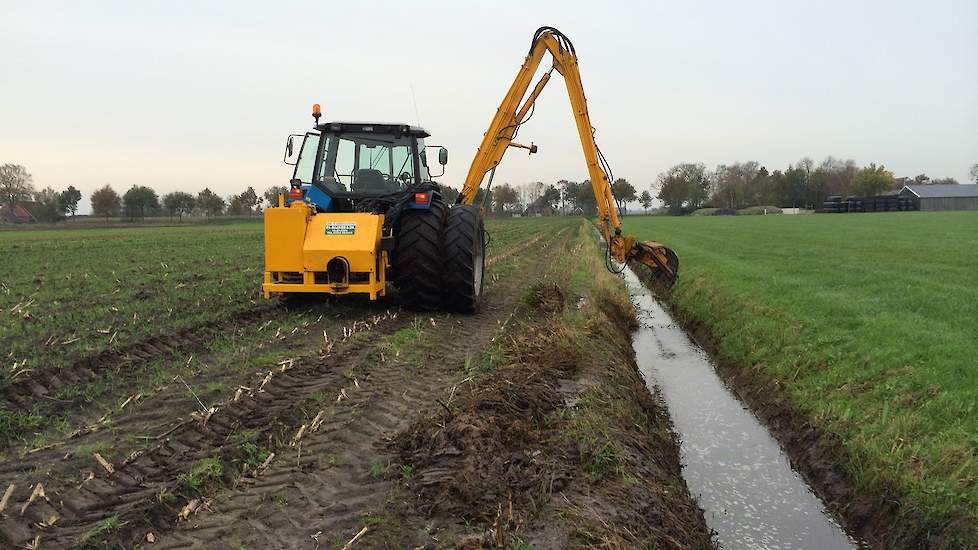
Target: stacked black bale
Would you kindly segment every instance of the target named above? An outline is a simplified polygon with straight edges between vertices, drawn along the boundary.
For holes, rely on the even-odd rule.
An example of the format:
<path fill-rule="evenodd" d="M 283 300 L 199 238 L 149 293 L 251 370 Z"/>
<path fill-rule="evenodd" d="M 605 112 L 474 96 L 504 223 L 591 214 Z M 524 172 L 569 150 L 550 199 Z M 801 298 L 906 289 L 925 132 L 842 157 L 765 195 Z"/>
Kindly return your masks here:
<path fill-rule="evenodd" d="M 883 203 L 883 207 L 882 211 L 891 212 L 899 211 L 899 197 L 895 195 L 887 196 L 878 197 L 878 205 L 881 201 Z"/>
<path fill-rule="evenodd" d="M 822 207 L 819 211 L 825 213 L 837 213 L 846 212 L 847 208 L 843 211 L 843 206 L 842 197 L 838 196 L 830 196 L 823 202 Z"/>
<path fill-rule="evenodd" d="M 910 197 L 890 195 L 886 196 L 860 197 L 856 196 L 847 197 L 844 201 L 840 196 L 828 196 L 818 212 L 831 213 L 885 212 L 910 211 L 917 210 L 917 203 Z"/>

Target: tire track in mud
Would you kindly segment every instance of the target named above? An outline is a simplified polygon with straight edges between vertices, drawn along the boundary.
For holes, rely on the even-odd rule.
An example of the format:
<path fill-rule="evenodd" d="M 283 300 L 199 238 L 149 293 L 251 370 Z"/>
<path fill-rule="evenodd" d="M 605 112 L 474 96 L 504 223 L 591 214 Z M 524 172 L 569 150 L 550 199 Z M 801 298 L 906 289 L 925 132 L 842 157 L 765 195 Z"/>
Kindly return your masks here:
<path fill-rule="evenodd" d="M 377 467 L 396 468 L 395 457 L 386 446 L 388 439 L 409 425 L 419 413 L 434 405 L 433 399 L 451 387 L 464 371 L 465 360 L 480 351 L 503 331 L 523 288 L 548 266 L 538 261 L 529 272 L 511 278 L 505 290 L 484 306 L 479 315 L 470 317 L 450 316 L 431 322 L 434 326 L 426 330 L 426 337 L 433 342 L 419 371 L 411 372 L 411 363 L 385 361 L 375 353 L 365 356 L 371 362 L 383 361 L 371 366 L 354 398 L 321 429 L 306 439 L 294 460 L 282 461 L 247 490 L 232 493 L 214 507 L 214 513 L 200 515 L 160 539 L 162 548 L 216 547 L 222 541 L 247 547 L 306 548 L 321 541 L 325 544 L 344 543 L 364 527 L 366 514 L 381 508 L 395 483 L 396 471 L 375 476 Z M 540 249 L 547 250 L 564 234 L 561 228 Z M 537 235 L 531 244 L 513 248 L 525 251 L 544 236 Z M 288 504 L 280 508 L 270 503 L 282 498 Z"/>
<path fill-rule="evenodd" d="M 296 405 L 316 391 L 351 396 L 349 406 L 340 411 L 316 433 L 310 433 L 302 444 L 307 448 L 305 463 L 298 452 L 298 468 L 313 466 L 311 456 L 320 457 L 331 448 L 350 456 L 350 467 L 362 470 L 384 433 L 392 433 L 423 405 L 430 405 L 433 377 L 444 383 L 457 366 L 493 332 L 512 305 L 519 286 L 527 284 L 528 278 L 513 276 L 507 285 L 497 285 L 502 292 L 490 292 L 485 314 L 471 318 L 446 318 L 485 337 L 472 339 L 470 348 L 459 348 L 451 337 L 457 329 L 450 322 L 431 332 L 444 338 L 433 348 L 441 355 L 442 363 L 405 383 L 402 369 L 386 367 L 388 361 L 376 362 L 377 336 L 392 334 L 413 320 L 407 315 L 395 315 L 374 322 L 371 338 L 355 338 L 324 359 L 305 358 L 271 376 L 250 396 L 228 402 L 224 407 L 208 414 L 207 422 L 198 421 L 182 424 L 157 445 L 135 454 L 111 469 L 91 474 L 77 486 L 38 489 L 39 485 L 26 483 L 12 491 L 11 508 L 30 502 L 21 515 L 12 514 L 0 521 L 0 535 L 10 543 L 22 545 L 32 543 L 39 537 L 45 547 L 73 547 L 105 518 L 115 516 L 121 525 L 111 538 L 131 545 L 148 532 L 164 533 L 174 527 L 174 507 L 163 503 L 162 494 L 180 494 L 179 475 L 202 458 L 222 457 L 232 462 L 239 449 L 229 441 L 235 430 L 248 429 L 270 437 L 292 432 L 311 415 Z M 368 473 L 351 478 L 347 472 L 337 475 L 327 468 L 323 483 L 334 488 L 333 498 L 345 500 L 349 517 L 356 517 L 356 504 L 383 498 L 382 491 Z M 270 473 L 255 480 L 256 488 L 230 494 L 254 494 L 258 487 L 278 488 L 293 477 L 292 465 L 272 463 Z M 360 391 L 344 392 L 349 382 L 342 371 L 353 366 L 368 369 L 363 379 L 370 383 Z M 345 491 L 343 480 L 353 482 L 352 492 Z M 557 239 L 563 230 L 553 233 L 550 241 Z M 321 499 L 314 510 L 324 505 Z M 193 533 L 179 528 L 178 533 Z"/>
<path fill-rule="evenodd" d="M 63 411 L 88 405 L 82 399 L 64 400 L 54 400 L 51 396 L 66 388 L 88 384 L 96 380 L 105 372 L 137 367 L 156 360 L 202 349 L 206 344 L 231 326 L 287 317 L 288 309 L 260 306 L 235 313 L 226 318 L 179 329 L 169 333 L 150 336 L 122 347 L 106 349 L 93 355 L 82 357 L 66 365 L 52 369 L 34 370 L 5 384 L 0 387 L 0 409 L 30 409 L 39 404 L 42 409 Z M 544 234 L 540 234 L 487 258 L 486 265 L 490 266 L 524 250 L 541 239 Z"/>
<path fill-rule="evenodd" d="M 137 367 L 155 360 L 201 349 L 211 340 L 229 327 L 244 323 L 250 323 L 269 318 L 278 318 L 284 314 L 280 309 L 260 307 L 233 314 L 227 318 L 180 329 L 170 333 L 151 336 L 123 347 L 107 349 L 90 356 L 80 358 L 67 365 L 30 372 L 30 376 L 14 379 L 0 389 L 0 408 L 15 409 L 30 409 L 41 403 L 41 410 L 62 410 L 81 407 L 85 405 L 82 399 L 54 400 L 51 396 L 68 387 L 81 386 L 94 382 L 105 372 Z"/>
<path fill-rule="evenodd" d="M 95 465 L 90 451 L 100 449 L 109 458 L 105 450 L 124 456 L 139 446 L 136 441 L 123 442 L 117 434 L 129 434 L 132 440 L 150 441 L 182 422 L 188 413 L 200 408 L 199 395 L 188 390 L 188 386 L 201 391 L 211 382 L 234 387 L 240 384 L 247 385 L 258 373 L 253 370 L 229 372 L 219 368 L 209 368 L 193 376 L 173 377 L 165 386 L 154 388 L 129 388 L 124 395 L 108 394 L 91 403 L 86 404 L 91 422 L 81 419 L 77 429 L 69 435 L 39 449 L 22 449 L 18 455 L 9 456 L 0 461 L 0 488 L 33 471 L 38 472 L 49 478 L 57 478 L 75 474 L 83 468 Z M 332 333 L 339 332 L 341 322 L 350 323 L 350 318 L 338 322 L 333 319 L 322 320 L 325 314 L 318 321 L 302 323 L 296 326 L 303 338 L 319 334 L 327 329 Z M 289 345 L 282 339 L 295 337 L 291 335 L 269 335 L 254 345 L 231 352 L 231 360 L 245 352 L 271 351 Z M 180 364 L 187 354 L 200 365 L 224 358 L 220 352 L 198 356 L 192 354 L 200 348 L 185 349 L 173 348 L 171 354 Z M 368 310 L 352 321 L 361 322 L 372 315 Z M 79 411 L 73 418 L 84 417 L 86 413 Z M 244 331 L 246 327 L 236 326 L 233 331 Z M 79 453 L 79 449 L 87 449 L 89 454 Z M 201 347 L 207 344 L 207 339 L 201 339 Z M 111 411 L 94 420 L 105 410 Z M 119 402 L 125 403 L 128 407 L 120 407 Z M 147 363 L 159 358 L 150 358 Z"/>
<path fill-rule="evenodd" d="M 532 246 L 544 236 L 543 234 L 538 234 L 531 238 L 496 255 L 493 255 L 487 258 L 486 263 L 486 267 L 490 267 L 496 263 L 506 260 L 510 257 L 520 253 Z M 565 230 L 562 228 L 556 232 L 557 236 Z"/>
<path fill-rule="evenodd" d="M 323 362 L 301 360 L 289 369 L 275 369 L 250 396 L 232 400 L 208 415 L 206 422 L 199 419 L 181 425 L 169 436 L 156 445 L 139 453 L 112 467 L 112 472 L 101 470 L 74 488 L 47 489 L 45 500 L 37 499 L 21 518 L 0 520 L 0 533 L 15 544 L 25 544 L 40 536 L 46 547 L 74 547 L 101 519 L 117 514 L 121 522 L 128 522 L 130 535 L 138 528 L 150 530 L 167 527 L 177 515 L 157 497 L 163 494 L 180 494 L 179 474 L 187 472 L 194 463 L 206 458 L 231 458 L 238 452 L 238 446 L 228 441 L 236 430 L 244 429 L 270 435 L 277 424 L 293 425 L 296 419 L 290 418 L 298 397 L 308 395 L 317 390 L 334 391 L 343 385 L 342 367 L 357 360 L 370 346 L 355 340 Z M 393 331 L 407 323 L 406 318 L 395 314 L 379 327 L 381 332 Z M 26 502 L 32 489 L 26 486 L 15 496 L 14 501 Z M 43 529 L 36 527 L 50 522 L 51 517 L 59 518 L 51 528 Z"/>
<path fill-rule="evenodd" d="M 79 398 L 71 402 L 35 400 L 29 402 L 44 405 L 36 410 L 41 414 L 74 412 L 75 430 L 52 443 L 33 449 L 8 447 L 8 456 L 0 460 L 0 490 L 29 472 L 47 468 L 45 475 L 57 477 L 67 471 L 74 473 L 82 467 L 92 465 L 92 456 L 74 458 L 76 449 L 104 446 L 106 442 L 118 443 L 108 429 L 115 433 L 140 432 L 139 440 L 152 440 L 150 436 L 163 433 L 178 423 L 186 413 L 199 407 L 196 398 L 179 382 L 172 380 L 170 384 L 157 389 L 130 392 L 128 396 L 137 397 L 128 408 L 118 408 L 127 396 L 105 395 L 92 402 Z M 168 335 L 159 335 L 120 349 L 103 352 L 82 362 L 101 365 L 97 371 L 84 369 L 88 383 L 107 373 L 126 368 L 128 376 L 136 377 L 150 364 L 158 360 L 182 358 L 202 350 L 216 338 L 242 326 L 286 318 L 292 308 L 283 308 L 246 312 L 222 321 L 184 329 Z M 539 234 L 487 258 L 487 265 L 502 261 L 538 242 L 546 234 Z M 219 371 L 186 378 L 189 385 L 200 388 L 213 381 L 228 378 Z M 348 313 L 358 314 L 356 320 L 364 320 L 373 312 L 351 309 Z M 81 380 L 69 366 L 61 379 Z M 64 388 L 64 380 L 53 379 L 48 388 Z M 99 411 L 84 420 L 81 410 L 88 412 Z M 325 320 L 314 332 L 331 326 Z M 108 410 L 117 411 L 118 414 L 99 414 Z M 207 356 L 200 356 L 197 361 L 207 362 Z M 22 393 L 20 398 L 27 400 L 26 394 Z M 246 385 L 248 380 L 238 380 Z M 71 384 L 86 384 L 82 381 Z M 127 453 L 132 449 L 122 449 Z"/>

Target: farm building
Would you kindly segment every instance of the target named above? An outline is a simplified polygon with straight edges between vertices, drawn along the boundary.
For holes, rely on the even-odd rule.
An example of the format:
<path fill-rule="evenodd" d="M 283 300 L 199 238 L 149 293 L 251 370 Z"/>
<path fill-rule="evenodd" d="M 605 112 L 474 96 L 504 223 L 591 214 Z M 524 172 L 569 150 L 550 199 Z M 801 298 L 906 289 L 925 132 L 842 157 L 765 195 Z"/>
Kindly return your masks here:
<path fill-rule="evenodd" d="M 12 206 L 0 206 L 0 223 L 31 223 L 37 221 L 29 209 L 32 204 L 16 204 Z"/>
<path fill-rule="evenodd" d="M 924 211 L 971 210 L 978 210 L 978 184 L 970 184 L 958 185 L 953 184 L 949 185 L 905 185 L 899 195 L 910 197 L 919 204 L 919 210 Z"/>

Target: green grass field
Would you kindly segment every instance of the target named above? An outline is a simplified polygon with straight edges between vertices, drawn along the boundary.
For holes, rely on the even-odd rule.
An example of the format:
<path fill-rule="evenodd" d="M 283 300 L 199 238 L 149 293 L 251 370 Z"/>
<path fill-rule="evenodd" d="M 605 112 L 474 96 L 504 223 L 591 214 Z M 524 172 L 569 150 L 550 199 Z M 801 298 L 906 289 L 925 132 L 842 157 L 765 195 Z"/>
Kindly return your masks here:
<path fill-rule="evenodd" d="M 760 368 L 785 383 L 795 404 L 818 426 L 840 435 L 849 455 L 849 471 L 862 489 L 896 488 L 905 511 L 920 510 L 937 525 L 959 518 L 978 519 L 978 256 L 978 212 L 792 216 L 710 217 L 626 217 L 625 230 L 645 239 L 655 239 L 676 249 L 681 259 L 681 275 L 672 299 L 680 311 L 705 324 L 716 340 L 725 359 Z"/>

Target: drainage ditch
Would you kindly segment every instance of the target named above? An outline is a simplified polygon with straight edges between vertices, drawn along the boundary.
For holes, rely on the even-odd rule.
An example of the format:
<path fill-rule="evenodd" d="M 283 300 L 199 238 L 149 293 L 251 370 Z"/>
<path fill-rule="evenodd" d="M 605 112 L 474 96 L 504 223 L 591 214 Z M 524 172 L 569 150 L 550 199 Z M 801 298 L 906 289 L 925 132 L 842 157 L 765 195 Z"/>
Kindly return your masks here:
<path fill-rule="evenodd" d="M 707 353 L 695 344 L 629 268 L 623 274 L 639 316 L 640 328 L 632 335 L 637 364 L 650 387 L 657 386 L 666 403 L 676 431 L 680 437 L 684 476 L 690 491 L 705 511 L 705 519 L 723 549 L 851 549 L 860 547 L 840 526 L 799 474 L 794 471 L 778 443 L 758 420 L 721 381 Z"/>

